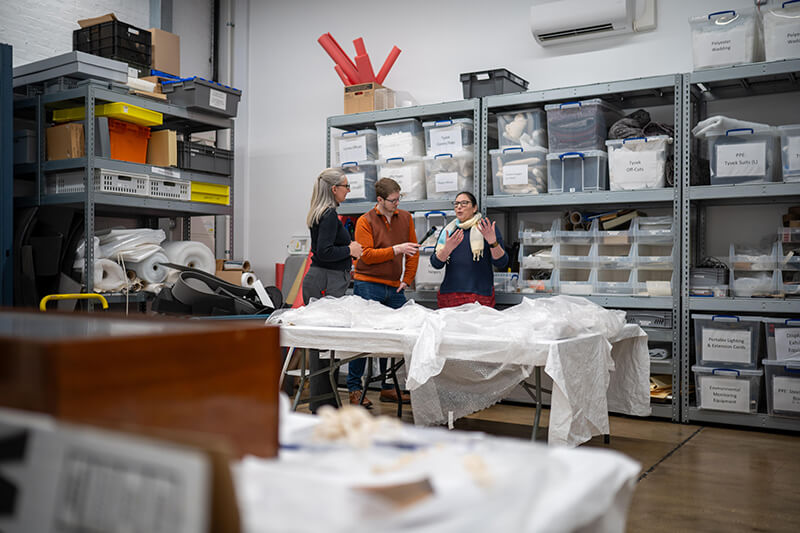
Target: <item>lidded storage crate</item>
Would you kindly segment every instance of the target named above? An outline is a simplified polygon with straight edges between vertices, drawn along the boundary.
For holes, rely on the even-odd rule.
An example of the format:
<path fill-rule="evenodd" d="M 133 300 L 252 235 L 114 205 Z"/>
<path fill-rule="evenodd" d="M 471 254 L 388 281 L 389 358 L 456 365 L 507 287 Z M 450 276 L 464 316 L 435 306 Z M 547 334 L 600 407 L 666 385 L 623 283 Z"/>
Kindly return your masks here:
<path fill-rule="evenodd" d="M 756 370 L 708 367 L 697 365 L 693 365 L 691 370 L 695 373 L 697 405 L 699 409 L 727 411 L 745 413 L 758 413 L 760 385 L 764 370 Z"/>
<path fill-rule="evenodd" d="M 672 139 L 668 135 L 610 140 L 605 142 L 608 152 L 610 190 L 633 190 L 665 187 L 667 151 L 671 147 Z"/>
<path fill-rule="evenodd" d="M 391 178 L 401 186 L 400 197 L 402 201 L 426 200 L 426 183 L 424 167 L 422 157 L 416 156 L 410 156 L 408 157 L 397 157 L 389 158 L 378 163 L 378 178 Z"/>
<path fill-rule="evenodd" d="M 347 175 L 348 182 L 350 186 L 350 190 L 345 199 L 345 203 L 358 202 L 376 202 L 375 184 L 377 180 L 377 161 L 361 161 L 359 162 L 347 162 L 342 164 L 341 168 Z"/>
<path fill-rule="evenodd" d="M 497 125 L 499 148 L 518 147 L 527 150 L 537 147 L 548 148 L 546 115 L 545 111 L 539 108 L 514 111 L 497 113 Z"/>
<path fill-rule="evenodd" d="M 425 122 L 422 124 L 425 136 L 426 152 L 428 156 L 440 154 L 456 154 L 463 151 L 473 151 L 474 141 L 474 125 L 472 119 L 464 118 L 450 119 Z"/>
<path fill-rule="evenodd" d="M 335 160 L 335 164 L 342 165 L 349 162 L 373 161 L 378 159 L 377 136 L 376 130 L 372 129 L 364 129 L 362 130 L 354 130 L 342 132 L 333 137 Z"/>
<path fill-rule="evenodd" d="M 476 98 L 493 95 L 520 92 L 524 92 L 528 86 L 528 82 L 505 69 L 493 69 L 489 70 L 460 74 L 460 81 L 462 82 L 463 94 L 464 99 Z"/>
<path fill-rule="evenodd" d="M 546 168 L 545 166 L 546 150 L 536 146 L 533 150 L 525 151 L 520 148 L 510 148 L 490 150 L 493 190 L 493 195 L 530 194 L 538 194 L 547 192 Z"/>
<path fill-rule="evenodd" d="M 204 144 L 187 141 L 178 141 L 178 167 L 182 169 L 226 175 L 230 175 L 232 171 L 233 159 L 233 151 L 204 145 Z"/>
<path fill-rule="evenodd" d="M 550 193 L 574 192 L 608 190 L 608 169 L 606 152 L 598 150 L 589 150 L 584 152 L 548 153 L 546 157 L 547 161 L 548 189 Z"/>
<path fill-rule="evenodd" d="M 581 150 L 604 150 L 609 127 L 623 116 L 622 110 L 599 99 L 546 105 L 548 138 L 550 152 L 561 152 Z"/>
<path fill-rule="evenodd" d="M 431 200 L 454 199 L 460 191 L 473 191 L 474 185 L 474 156 L 472 152 L 462 152 L 454 154 L 446 153 L 426 156 L 424 160 L 426 183 L 427 199 Z"/>
<path fill-rule="evenodd" d="M 777 130 L 780 136 L 781 148 L 782 170 L 783 180 L 787 182 L 795 182 L 800 181 L 800 125 L 787 125 L 785 126 L 779 126 Z M 800 42 L 800 37 L 797 38 Z"/>
<path fill-rule="evenodd" d="M 383 160 L 400 157 L 402 158 L 425 155 L 424 148 L 424 133 L 422 127 L 417 119 L 401 119 L 376 123 L 379 158 Z"/>
<path fill-rule="evenodd" d="M 84 52 L 133 64 L 147 68 L 149 75 L 149 67 L 151 63 L 151 34 L 148 30 L 137 28 L 129 24 L 116 20 L 112 20 L 84 28 L 73 30 L 73 50 Z"/>
<path fill-rule="evenodd" d="M 768 411 L 769 416 L 781 416 L 795 418 L 800 418 L 800 359 L 779 361 L 763 360 L 766 382 L 766 392 Z"/>
<path fill-rule="evenodd" d="M 195 76 L 181 79 L 162 81 L 162 90 L 171 104 L 230 117 L 236 117 L 238 105 L 242 92 L 241 90 L 210 80 Z"/>
<path fill-rule="evenodd" d="M 800 357 L 800 319 L 796 318 L 763 318 L 764 326 L 768 360 L 783 360 Z"/>
<path fill-rule="evenodd" d="M 761 61 L 762 51 L 758 15 L 752 7 L 743 9 L 719 11 L 689 18 L 689 22 L 691 29 L 694 70 Z"/>
<path fill-rule="evenodd" d="M 763 24 L 765 51 L 765 61 L 771 61 L 800 58 L 800 2 L 779 0 L 776 5 L 763 8 Z"/>
<path fill-rule="evenodd" d="M 711 315 L 693 314 L 696 356 L 697 364 L 707 366 L 723 366 L 733 368 L 756 368 L 759 359 L 761 335 L 760 337 L 761 317 L 756 317 L 729 315 Z"/>
<path fill-rule="evenodd" d="M 710 166 L 711 185 L 726 185 L 750 182 L 771 182 L 779 179 L 778 168 L 776 130 L 772 128 L 761 130 L 755 130 L 751 128 L 728 129 L 724 134 L 718 133 L 709 135 Z"/>

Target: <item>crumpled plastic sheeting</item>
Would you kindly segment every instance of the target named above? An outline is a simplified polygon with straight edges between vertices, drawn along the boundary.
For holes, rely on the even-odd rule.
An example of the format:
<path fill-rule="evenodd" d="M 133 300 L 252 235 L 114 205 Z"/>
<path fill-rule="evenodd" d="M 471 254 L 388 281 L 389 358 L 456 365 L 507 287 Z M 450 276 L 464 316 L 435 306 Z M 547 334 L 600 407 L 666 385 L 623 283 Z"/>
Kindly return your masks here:
<path fill-rule="evenodd" d="M 119 253 L 132 249 L 140 245 L 153 244 L 157 245 L 164 241 L 166 236 L 163 230 L 157 230 L 145 228 L 138 228 L 134 229 L 113 229 L 106 232 L 98 232 L 100 244 L 100 253 L 102 257 L 116 260 Z"/>
<path fill-rule="evenodd" d="M 696 137 L 702 139 L 714 134 L 720 134 L 724 135 L 729 129 L 750 128 L 756 131 L 761 131 L 770 129 L 770 125 L 766 124 L 741 120 L 720 115 L 716 115 L 699 122 L 692 130 L 692 134 Z"/>
<path fill-rule="evenodd" d="M 635 331 L 631 326 L 632 336 L 621 340 L 612 339 L 612 348 L 611 357 L 615 364 L 615 368 L 610 374 L 610 378 L 607 397 L 608 411 L 635 416 L 651 416 L 649 387 L 645 391 L 644 382 L 649 382 L 650 364 L 649 357 L 642 357 L 648 350 L 648 339 L 644 331 L 637 327 Z"/>

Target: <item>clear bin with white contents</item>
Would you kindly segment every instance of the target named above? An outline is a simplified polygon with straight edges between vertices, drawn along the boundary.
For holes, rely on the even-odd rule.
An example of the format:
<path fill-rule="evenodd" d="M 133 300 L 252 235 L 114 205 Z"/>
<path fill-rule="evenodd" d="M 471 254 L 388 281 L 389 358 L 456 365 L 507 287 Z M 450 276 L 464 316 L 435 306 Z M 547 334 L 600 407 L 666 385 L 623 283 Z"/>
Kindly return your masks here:
<path fill-rule="evenodd" d="M 721 368 L 697 365 L 693 365 L 692 370 L 695 375 L 695 391 L 698 409 L 745 413 L 757 413 L 759 406 L 759 397 L 761 380 L 764 372 L 762 369 L 747 369 Z"/>
<path fill-rule="evenodd" d="M 548 145 L 551 152 L 583 151 L 594 150 L 605 150 L 605 142 L 608 130 L 612 124 L 623 117 L 622 110 L 598 98 L 588 100 L 545 105 L 547 117 Z"/>
<path fill-rule="evenodd" d="M 342 164 L 341 168 L 347 176 L 350 190 L 345 199 L 345 203 L 366 202 L 376 202 L 375 184 L 377 180 L 377 161 L 361 161 L 359 162 L 346 162 Z"/>
<path fill-rule="evenodd" d="M 419 120 L 413 119 L 401 119 L 376 123 L 378 150 L 379 156 L 381 160 L 399 157 L 425 156 L 424 133 Z"/>
<path fill-rule="evenodd" d="M 493 195 L 534 194 L 547 193 L 547 173 L 545 164 L 546 150 L 536 146 L 533 150 L 524 151 L 520 148 L 510 148 L 491 150 L 489 152 L 491 163 L 493 191 Z"/>
<path fill-rule="evenodd" d="M 733 10 L 726 10 L 703 14 L 689 18 L 692 42 L 694 70 L 707 68 L 727 66 L 761 61 L 763 57 L 763 49 L 761 45 L 760 25 L 757 12 L 752 7 Z"/>
<path fill-rule="evenodd" d="M 668 149 L 671 149 L 672 138 L 665 135 L 656 136 L 609 140 L 605 142 L 608 153 L 609 175 L 609 184 L 610 190 L 632 190 L 656 188 L 662 188 L 666 186 L 666 166 Z"/>
<path fill-rule="evenodd" d="M 515 147 L 521 147 L 526 150 L 536 147 L 548 148 L 546 116 L 545 110 L 539 108 L 496 113 L 498 142 L 500 148 Z"/>
<path fill-rule="evenodd" d="M 429 156 L 446 153 L 454 154 L 459 152 L 468 151 L 472 152 L 474 144 L 474 127 L 472 119 L 464 118 L 450 119 L 424 122 L 422 125 L 424 130 L 426 148 L 426 152 Z"/>
<path fill-rule="evenodd" d="M 608 169 L 606 152 L 598 150 L 590 150 L 583 152 L 548 153 L 546 157 L 547 161 L 547 171 L 548 179 L 547 188 L 550 193 L 579 192 L 596 191 L 608 189 L 607 173 Z"/>
<path fill-rule="evenodd" d="M 423 162 L 422 157 L 417 156 L 415 157 L 395 157 L 384 160 L 378 163 L 378 178 L 390 178 L 397 182 L 401 187 L 400 196 L 401 201 L 413 201 L 426 199 L 426 182 Z"/>
<path fill-rule="evenodd" d="M 765 375 L 765 381 L 768 412 L 769 416 L 778 416 L 794 418 L 800 418 L 800 359 L 778 361 L 770 360 L 763 360 Z"/>
<path fill-rule="evenodd" d="M 702 365 L 727 366 L 737 368 L 756 368 L 762 349 L 762 338 L 760 334 L 762 324 L 761 317 L 730 315 L 713 315 L 693 314 L 696 359 L 698 364 Z"/>
<path fill-rule="evenodd" d="M 767 358 L 771 360 L 783 360 L 791 358 L 800 358 L 800 318 L 782 318 L 764 317 L 763 321 L 767 354 Z"/>
<path fill-rule="evenodd" d="M 334 164 L 341 165 L 345 162 L 356 161 L 373 161 L 378 159 L 377 131 L 373 129 L 364 129 L 362 130 L 353 130 L 341 132 L 333 137 L 333 142 Z"/>
<path fill-rule="evenodd" d="M 800 181 L 800 125 L 787 125 L 776 128 L 780 136 L 781 150 L 782 172 L 783 181 L 788 182 L 796 182 Z M 798 35 L 798 42 L 800 42 L 800 35 Z"/>
<path fill-rule="evenodd" d="M 424 161 L 426 180 L 427 199 L 432 200 L 450 199 L 454 200 L 457 194 L 462 191 L 473 191 L 474 186 L 473 169 L 474 156 L 472 152 L 462 152 L 453 154 L 448 153 L 425 156 Z"/>
<path fill-rule="evenodd" d="M 783 296 L 782 287 L 782 279 L 780 270 L 771 271 L 748 271 L 732 270 L 730 283 L 732 296 L 744 298 L 770 298 L 779 296 Z"/>
<path fill-rule="evenodd" d="M 710 168 L 710 179 L 711 185 L 729 185 L 741 183 L 766 182 L 780 181 L 781 177 L 779 167 L 777 136 L 775 128 L 756 130 L 749 128 L 728 129 L 725 133 L 709 134 Z"/>
<path fill-rule="evenodd" d="M 773 61 L 800 58 L 800 4 L 797 0 L 789 1 L 779 0 L 774 5 L 762 7 L 765 61 Z"/>

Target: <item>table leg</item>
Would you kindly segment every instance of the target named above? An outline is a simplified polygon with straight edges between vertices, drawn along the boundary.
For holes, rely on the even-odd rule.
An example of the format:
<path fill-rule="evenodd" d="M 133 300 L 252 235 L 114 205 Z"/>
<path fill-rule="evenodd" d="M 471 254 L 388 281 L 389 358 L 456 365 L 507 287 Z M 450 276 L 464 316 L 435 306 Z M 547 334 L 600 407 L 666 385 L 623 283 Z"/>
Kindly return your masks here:
<path fill-rule="evenodd" d="M 536 409 L 534 423 L 532 433 L 532 440 L 536 440 L 538 430 L 540 421 L 542 406 L 541 367 L 537 366 L 534 368 L 536 395 Z"/>
<path fill-rule="evenodd" d="M 299 403 L 300 397 L 307 379 L 306 374 L 306 367 L 308 359 L 308 349 L 304 348 L 302 353 L 301 360 L 301 374 L 300 381 L 297 392 L 294 399 L 292 407 L 292 411 L 296 411 L 297 407 Z"/>
<path fill-rule="evenodd" d="M 334 400 L 336 404 L 337 408 L 341 408 L 341 401 L 338 392 L 338 384 L 335 378 L 335 370 L 338 368 L 335 364 L 335 350 L 330 350 L 329 377 L 329 379 L 331 386 Z"/>

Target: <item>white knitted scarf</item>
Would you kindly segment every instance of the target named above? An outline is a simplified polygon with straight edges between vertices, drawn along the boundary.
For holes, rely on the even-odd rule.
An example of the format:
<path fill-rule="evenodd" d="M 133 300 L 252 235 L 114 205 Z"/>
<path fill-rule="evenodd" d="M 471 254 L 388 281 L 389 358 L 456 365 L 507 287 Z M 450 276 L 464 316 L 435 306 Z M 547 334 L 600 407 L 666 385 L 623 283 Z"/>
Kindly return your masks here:
<path fill-rule="evenodd" d="M 451 234 L 458 228 L 463 230 L 476 228 L 475 230 L 470 232 L 470 246 L 473 257 L 473 261 L 478 261 L 482 257 L 484 248 L 484 239 L 482 233 L 478 231 L 476 227 L 481 217 L 481 213 L 476 213 L 472 218 L 462 223 L 456 219 L 448 223 L 440 234 L 435 250 L 437 252 L 444 247 L 447 236 Z"/>

